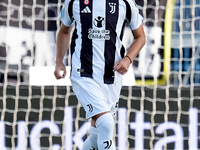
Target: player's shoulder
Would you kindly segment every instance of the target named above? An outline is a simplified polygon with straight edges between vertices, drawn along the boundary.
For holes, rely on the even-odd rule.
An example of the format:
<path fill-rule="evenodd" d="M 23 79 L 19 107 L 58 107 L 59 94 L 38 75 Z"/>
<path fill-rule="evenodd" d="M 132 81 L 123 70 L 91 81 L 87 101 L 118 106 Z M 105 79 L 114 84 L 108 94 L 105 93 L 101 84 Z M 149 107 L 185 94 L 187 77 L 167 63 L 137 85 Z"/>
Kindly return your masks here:
<path fill-rule="evenodd" d="M 65 0 L 64 3 L 64 5 L 67 5 L 72 2 L 77 1 L 75 0 Z"/>
<path fill-rule="evenodd" d="M 137 5 L 135 1 L 136 0 L 123 0 L 121 1 L 127 2 L 132 5 L 134 4 L 137 8 Z"/>
<path fill-rule="evenodd" d="M 136 0 L 122 0 L 127 2 L 126 3 L 130 6 L 131 9 L 135 11 L 136 10 L 138 10 L 138 6 L 136 2 L 134 1 Z"/>
<path fill-rule="evenodd" d="M 135 0 L 122 0 L 125 4 L 128 8 L 129 7 L 130 10 L 134 10 L 134 11 L 138 9 L 138 5 L 136 4 Z"/>

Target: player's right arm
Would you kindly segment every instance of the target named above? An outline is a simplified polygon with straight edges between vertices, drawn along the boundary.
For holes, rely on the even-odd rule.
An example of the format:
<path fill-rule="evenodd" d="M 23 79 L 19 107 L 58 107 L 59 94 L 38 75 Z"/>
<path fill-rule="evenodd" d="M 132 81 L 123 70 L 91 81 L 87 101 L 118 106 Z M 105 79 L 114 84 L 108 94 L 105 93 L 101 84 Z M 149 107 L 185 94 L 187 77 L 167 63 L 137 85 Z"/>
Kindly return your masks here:
<path fill-rule="evenodd" d="M 64 78 L 67 72 L 66 73 L 66 68 L 63 62 L 63 60 L 67 50 L 68 50 L 71 36 L 70 37 L 71 33 L 71 28 L 73 27 L 69 27 L 65 26 L 62 22 L 61 29 L 60 27 L 59 31 L 57 35 L 56 50 L 57 54 L 56 52 L 56 59 L 55 63 L 56 63 L 54 74 L 57 80 L 58 79 Z M 63 74 L 60 74 L 61 69 L 63 72 Z"/>

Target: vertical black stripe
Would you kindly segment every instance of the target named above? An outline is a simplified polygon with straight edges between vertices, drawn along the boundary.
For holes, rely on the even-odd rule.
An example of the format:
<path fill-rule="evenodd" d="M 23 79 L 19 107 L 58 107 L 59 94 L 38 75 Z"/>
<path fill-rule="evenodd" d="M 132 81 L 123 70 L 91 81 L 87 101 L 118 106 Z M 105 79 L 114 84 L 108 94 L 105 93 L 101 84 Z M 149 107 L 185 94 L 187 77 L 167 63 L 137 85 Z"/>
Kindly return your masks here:
<path fill-rule="evenodd" d="M 120 52 L 121 57 L 123 58 L 125 53 L 125 47 L 122 45 Z"/>
<path fill-rule="evenodd" d="M 82 27 L 81 25 L 82 35 L 82 46 L 80 60 L 81 58 L 81 76 L 88 77 L 92 77 L 93 72 L 92 65 L 92 58 L 93 54 L 92 49 L 92 40 L 88 38 L 88 32 L 89 28 L 92 28 L 92 0 L 89 0 L 89 4 L 85 4 L 84 1 L 84 0 L 80 0 L 80 16 Z M 90 7 L 89 8 L 91 12 L 82 12 L 86 7 Z M 79 67 L 78 69 L 80 69 Z"/>
<path fill-rule="evenodd" d="M 106 40 L 105 43 L 105 54 L 104 52 L 105 60 L 105 70 L 104 79 L 104 83 L 109 84 L 115 83 L 114 82 L 114 75 L 113 68 L 115 60 L 116 42 L 116 28 L 118 20 L 119 10 L 119 4 L 118 0 L 106 0 L 106 30 L 109 30 L 110 32 L 110 40 Z M 110 10 L 112 10 L 112 5 L 114 9 L 114 13 Z"/>
<path fill-rule="evenodd" d="M 77 32 L 76 25 L 76 21 L 75 24 L 75 28 L 73 32 L 71 43 L 70 47 L 71 49 L 71 56 L 72 56 L 75 50 L 76 42 L 75 42 L 78 37 Z"/>
<path fill-rule="evenodd" d="M 76 39 L 78 38 L 76 26 L 76 21 L 75 24 L 75 28 L 73 32 L 71 43 L 70 48 L 71 54 L 71 58 L 75 50 L 76 44 Z M 71 64 L 71 70 L 73 66 L 72 67 L 72 62 Z M 72 61 L 72 59 L 70 60 Z"/>
<path fill-rule="evenodd" d="M 131 14 L 131 8 L 129 3 L 125 0 L 124 1 L 126 5 L 126 18 L 130 23 L 131 17 L 132 12 Z"/>
<path fill-rule="evenodd" d="M 72 19 L 73 13 L 73 4 L 74 0 L 72 0 L 69 2 L 68 11 L 70 19 Z"/>
<path fill-rule="evenodd" d="M 122 30 L 120 35 L 120 39 L 122 42 L 123 39 L 124 31 L 126 23 L 126 21 L 124 21 L 122 28 Z M 123 45 L 122 46 L 120 52 L 122 58 L 123 58 L 125 53 L 125 49 Z"/>
<path fill-rule="evenodd" d="M 75 42 L 78 37 L 76 27 L 75 26 L 72 38 L 70 48 L 71 54 L 71 58 L 75 50 L 75 45 L 76 47 Z M 71 0 L 69 3 L 68 10 L 69 16 L 72 20 L 73 14 L 73 4 L 74 0 Z M 71 64 L 71 70 L 72 68 L 72 62 Z M 76 22 L 75 25 L 76 26 Z"/>
<path fill-rule="evenodd" d="M 123 40 L 124 30 L 126 25 L 126 21 L 125 20 L 122 26 L 122 29 L 120 35 L 120 40 L 122 41 Z"/>

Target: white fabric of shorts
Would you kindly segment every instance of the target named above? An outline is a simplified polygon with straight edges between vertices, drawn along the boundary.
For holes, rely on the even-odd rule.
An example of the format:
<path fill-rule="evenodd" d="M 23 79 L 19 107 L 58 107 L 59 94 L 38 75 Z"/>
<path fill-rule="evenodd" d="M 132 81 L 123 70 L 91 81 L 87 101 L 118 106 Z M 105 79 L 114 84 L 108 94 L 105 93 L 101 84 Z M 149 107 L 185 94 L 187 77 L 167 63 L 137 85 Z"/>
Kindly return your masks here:
<path fill-rule="evenodd" d="M 105 84 L 97 81 L 92 78 L 86 77 L 82 77 L 72 76 L 70 77 L 71 81 L 73 90 L 79 100 L 83 106 L 85 111 L 86 111 L 86 119 L 88 119 L 100 113 L 107 111 L 111 111 L 112 115 L 114 115 L 118 107 L 118 103 L 122 85 L 122 81 L 117 82 L 113 84 Z"/>

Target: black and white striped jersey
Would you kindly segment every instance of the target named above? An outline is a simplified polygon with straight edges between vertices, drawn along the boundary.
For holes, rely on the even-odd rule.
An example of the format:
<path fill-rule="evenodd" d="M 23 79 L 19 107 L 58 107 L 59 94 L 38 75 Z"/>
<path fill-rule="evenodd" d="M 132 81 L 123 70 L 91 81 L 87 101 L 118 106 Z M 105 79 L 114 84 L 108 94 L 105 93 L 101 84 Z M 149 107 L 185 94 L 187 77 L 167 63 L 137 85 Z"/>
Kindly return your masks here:
<path fill-rule="evenodd" d="M 122 44 L 123 30 L 127 22 L 129 23 L 131 30 L 137 29 L 141 24 L 143 19 L 139 12 L 134 0 L 66 0 L 61 11 L 60 16 L 60 20 L 67 26 L 71 26 L 74 21 L 75 25 L 75 28 L 73 33 L 71 42 L 72 62 L 72 66 L 71 75 L 79 76 L 84 77 L 90 77 L 100 81 L 107 84 L 111 84 L 122 79 L 122 75 L 116 72 L 111 71 L 113 70 L 114 63 L 124 57 L 125 50 Z"/>

